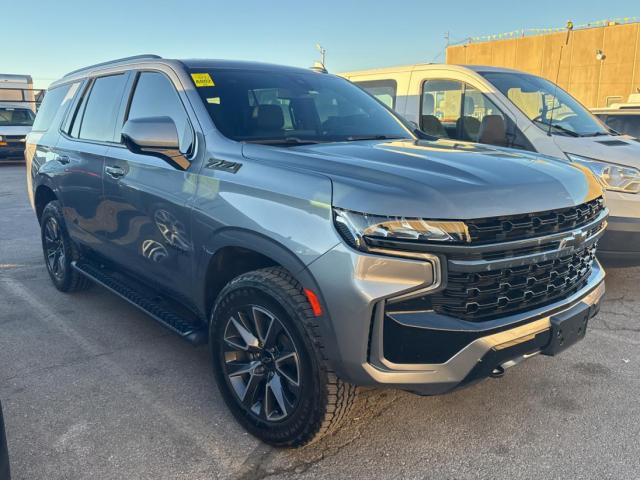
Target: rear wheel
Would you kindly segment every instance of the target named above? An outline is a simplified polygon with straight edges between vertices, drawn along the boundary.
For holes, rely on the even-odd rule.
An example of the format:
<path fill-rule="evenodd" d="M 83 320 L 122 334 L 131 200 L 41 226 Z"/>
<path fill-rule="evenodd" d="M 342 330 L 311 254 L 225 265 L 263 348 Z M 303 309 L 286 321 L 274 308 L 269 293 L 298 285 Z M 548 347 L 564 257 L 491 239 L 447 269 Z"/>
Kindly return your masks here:
<path fill-rule="evenodd" d="M 283 268 L 269 268 L 244 274 L 232 281 L 221 293 L 213 313 L 210 334 L 214 372 L 225 401 L 238 421 L 250 432 L 265 442 L 278 446 L 299 446 L 315 440 L 335 429 L 351 408 L 356 392 L 355 387 L 339 380 L 327 367 L 323 357 L 319 340 L 313 333 L 315 318 L 299 284 Z"/>
<path fill-rule="evenodd" d="M 78 259 L 78 252 L 68 235 L 62 214 L 61 206 L 58 201 L 53 201 L 45 206 L 41 218 L 41 237 L 45 263 L 50 277 L 55 287 L 60 291 L 67 292 L 82 290 L 90 287 L 90 281 L 71 266 L 71 262 Z"/>

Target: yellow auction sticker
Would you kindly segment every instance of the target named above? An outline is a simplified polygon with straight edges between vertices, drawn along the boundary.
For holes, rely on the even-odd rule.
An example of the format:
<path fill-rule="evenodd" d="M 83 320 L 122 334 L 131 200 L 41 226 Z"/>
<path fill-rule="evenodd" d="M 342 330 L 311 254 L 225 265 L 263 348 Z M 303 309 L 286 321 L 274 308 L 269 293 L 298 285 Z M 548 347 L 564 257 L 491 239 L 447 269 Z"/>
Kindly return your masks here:
<path fill-rule="evenodd" d="M 191 76 L 197 88 L 198 87 L 211 87 L 216 86 L 212 78 L 209 73 L 192 73 Z"/>
<path fill-rule="evenodd" d="M 212 104 L 220 104 L 220 97 L 210 97 L 212 98 L 207 98 L 207 103 Z"/>

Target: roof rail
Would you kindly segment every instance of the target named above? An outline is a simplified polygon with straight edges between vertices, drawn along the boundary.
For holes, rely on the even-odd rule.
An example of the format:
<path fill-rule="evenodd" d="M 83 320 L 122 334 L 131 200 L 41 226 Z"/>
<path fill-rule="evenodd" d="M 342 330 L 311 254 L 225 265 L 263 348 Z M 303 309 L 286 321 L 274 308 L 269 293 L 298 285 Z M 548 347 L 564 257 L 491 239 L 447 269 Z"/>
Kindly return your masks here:
<path fill-rule="evenodd" d="M 152 54 L 141 54 L 112 60 L 95 64 L 89 66 L 74 70 L 64 75 L 64 77 L 67 77 L 77 73 L 99 67 L 111 65 L 115 65 L 121 63 L 133 60 L 152 59 L 161 59 L 162 57 L 158 55 Z"/>

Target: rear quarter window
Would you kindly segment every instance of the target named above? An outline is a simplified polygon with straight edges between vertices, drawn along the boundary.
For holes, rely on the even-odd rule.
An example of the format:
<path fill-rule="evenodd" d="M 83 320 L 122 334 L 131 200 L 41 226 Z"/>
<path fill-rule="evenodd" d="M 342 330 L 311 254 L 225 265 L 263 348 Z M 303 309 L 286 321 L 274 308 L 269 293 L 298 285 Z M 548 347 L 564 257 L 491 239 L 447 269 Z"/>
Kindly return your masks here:
<path fill-rule="evenodd" d="M 34 131 L 47 131 L 50 127 L 56 115 L 70 91 L 72 86 L 71 84 L 60 86 L 49 90 L 46 94 L 34 121 L 32 129 Z M 76 89 L 78 84 L 74 84 Z"/>

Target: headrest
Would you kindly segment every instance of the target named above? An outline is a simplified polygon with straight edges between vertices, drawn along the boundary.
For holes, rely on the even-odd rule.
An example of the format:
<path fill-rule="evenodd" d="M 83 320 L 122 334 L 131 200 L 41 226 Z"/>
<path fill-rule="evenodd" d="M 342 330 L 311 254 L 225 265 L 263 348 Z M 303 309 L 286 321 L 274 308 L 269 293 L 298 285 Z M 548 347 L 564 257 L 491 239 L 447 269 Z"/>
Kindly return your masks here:
<path fill-rule="evenodd" d="M 497 145 L 506 145 L 506 128 L 504 120 L 501 115 L 485 115 L 482 120 L 480 129 L 479 142 L 482 143 Z"/>
<path fill-rule="evenodd" d="M 465 96 L 464 101 L 465 116 L 466 115 L 470 116 L 474 113 L 475 107 L 475 103 L 474 99 L 470 96 Z"/>
<path fill-rule="evenodd" d="M 425 114 L 433 114 L 434 112 L 434 99 L 432 94 L 425 94 L 423 95 L 423 99 L 422 112 Z"/>
<path fill-rule="evenodd" d="M 278 130 L 283 128 L 284 124 L 284 117 L 282 109 L 279 105 L 268 105 L 259 105 L 255 107 L 252 114 L 252 118 L 255 122 L 256 128 L 260 130 Z"/>

